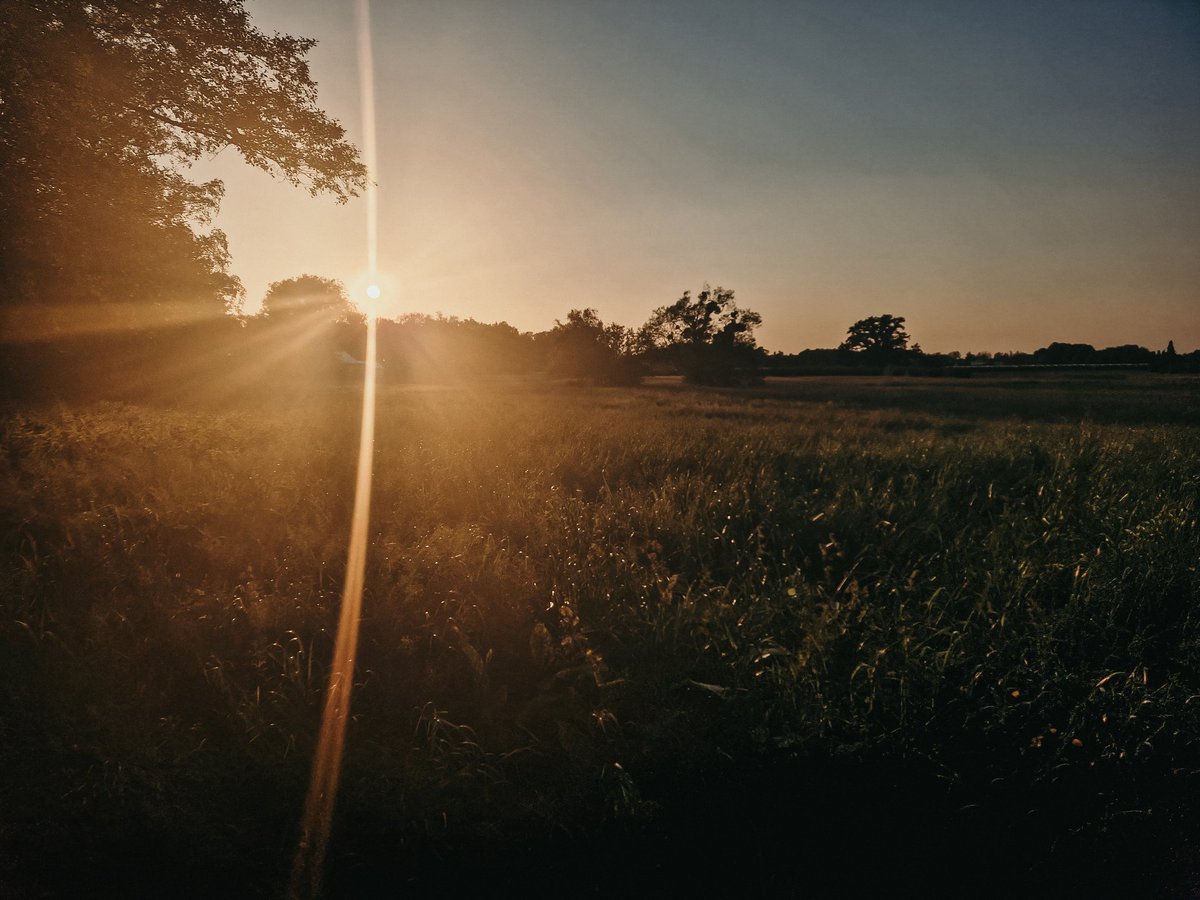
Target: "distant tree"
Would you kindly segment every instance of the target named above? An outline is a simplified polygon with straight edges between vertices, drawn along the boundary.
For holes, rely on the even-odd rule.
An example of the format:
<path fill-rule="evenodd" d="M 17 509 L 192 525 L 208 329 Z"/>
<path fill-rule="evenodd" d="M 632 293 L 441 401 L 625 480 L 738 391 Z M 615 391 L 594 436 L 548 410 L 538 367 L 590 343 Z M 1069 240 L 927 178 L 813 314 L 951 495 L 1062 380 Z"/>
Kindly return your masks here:
<path fill-rule="evenodd" d="M 1037 364 L 1046 365 L 1075 365 L 1092 363 L 1096 362 L 1096 351 L 1093 345 L 1082 343 L 1053 342 L 1046 347 L 1038 349 L 1034 354 L 1034 358 Z"/>
<path fill-rule="evenodd" d="M 385 366 L 384 375 L 387 380 L 444 383 L 483 380 L 529 374 L 537 369 L 538 350 L 532 334 L 522 332 L 505 322 L 490 324 L 456 317 L 434 316 L 412 313 L 393 319 L 380 319 L 378 334 L 378 353 Z"/>
<path fill-rule="evenodd" d="M 590 379 L 593 383 L 610 385 L 636 383 L 641 379 L 643 365 L 636 357 L 638 349 L 638 332 L 615 323 L 605 325 L 594 308 L 569 310 L 566 322 L 556 320 L 555 327 L 546 336 L 550 357 L 549 362 L 551 370 L 558 374 Z"/>
<path fill-rule="evenodd" d="M 689 382 L 704 384 L 725 385 L 751 382 L 758 379 L 758 364 L 761 354 L 753 333 L 763 320 L 757 312 L 737 307 L 733 289 L 706 285 L 694 298 L 688 290 L 675 303 L 657 309 L 638 334 L 637 341 L 650 352 L 666 358 L 678 366 Z"/>
<path fill-rule="evenodd" d="M 365 324 L 365 317 L 349 300 L 344 284 L 339 280 L 311 275 L 303 275 L 271 283 L 263 300 L 260 315 L 274 322 L 293 322 L 301 320 L 310 324 Z"/>
<path fill-rule="evenodd" d="M 896 351 L 903 351 L 908 348 L 909 336 L 904 329 L 905 318 L 886 314 L 871 317 L 855 322 L 848 330 L 846 340 L 839 346 L 839 350 L 863 351 L 871 353 L 890 353 Z"/>
<path fill-rule="evenodd" d="M 1166 357 L 1175 357 L 1177 353 L 1173 343 L 1173 340 L 1169 340 L 1165 353 Z"/>
<path fill-rule="evenodd" d="M 1095 361 L 1099 363 L 1112 364 L 1122 364 L 1126 365 L 1137 364 L 1148 365 L 1154 361 L 1155 354 L 1147 348 L 1137 345 L 1127 344 L 1101 349 L 1096 352 Z"/>
<path fill-rule="evenodd" d="M 343 284 L 335 279 L 311 275 L 304 275 L 271 283 L 265 296 L 259 314 L 247 320 L 248 340 L 260 343 L 260 353 L 270 361 L 275 382 L 282 385 L 316 387 L 344 377 L 361 377 L 361 370 L 348 371 L 342 353 L 357 359 L 364 358 L 366 333 L 364 316 L 350 302 Z"/>

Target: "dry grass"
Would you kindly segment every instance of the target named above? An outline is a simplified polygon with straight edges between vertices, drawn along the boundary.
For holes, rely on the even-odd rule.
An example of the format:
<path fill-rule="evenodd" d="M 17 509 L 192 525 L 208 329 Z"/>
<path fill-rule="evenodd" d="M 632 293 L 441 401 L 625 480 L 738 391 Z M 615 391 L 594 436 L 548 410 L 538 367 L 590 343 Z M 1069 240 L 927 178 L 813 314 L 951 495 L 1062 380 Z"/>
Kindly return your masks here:
<path fill-rule="evenodd" d="M 1198 598 L 1200 442 L 1194 381 L 1113 378 L 1040 383 L 801 380 L 742 394 L 655 384 L 631 391 L 520 387 L 389 390 L 381 399 L 363 640 L 329 890 L 351 895 L 398 887 L 448 891 L 510 878 L 535 893 L 569 870 L 576 887 L 615 891 L 695 872 L 715 851 L 730 854 L 729 884 L 752 894 L 794 891 L 851 877 L 859 856 L 893 867 L 922 863 L 911 884 L 961 884 L 955 872 L 1020 851 L 1034 854 L 1001 878 L 977 868 L 974 894 L 1027 883 L 1101 851 L 1091 882 L 1102 887 L 1168 859 L 1180 874 L 1197 783 L 1200 677 Z M 9 410 L 3 421 L 0 629 L 1 883 L 37 896 L 100 880 L 111 893 L 269 893 L 284 883 L 313 744 L 341 582 L 358 423 L 352 391 L 222 411 L 117 405 Z M 154 861 L 131 873 L 126 856 L 150 846 Z"/>

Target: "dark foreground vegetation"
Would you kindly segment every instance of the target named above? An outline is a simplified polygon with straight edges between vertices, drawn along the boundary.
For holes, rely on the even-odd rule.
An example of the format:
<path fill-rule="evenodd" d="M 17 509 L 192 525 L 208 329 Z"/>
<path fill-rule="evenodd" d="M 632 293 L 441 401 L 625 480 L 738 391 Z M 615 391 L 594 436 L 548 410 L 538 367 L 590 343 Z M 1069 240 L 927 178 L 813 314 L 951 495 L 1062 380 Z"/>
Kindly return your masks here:
<path fill-rule="evenodd" d="M 1147 375 L 1031 380 L 799 379 L 737 394 L 658 383 L 635 389 L 388 388 L 380 398 L 372 535 L 354 713 L 326 883 L 329 896 L 500 894 L 854 896 L 871 886 L 894 896 L 1191 896 L 1200 870 L 1200 612 L 1200 401 L 1195 380 Z M 0 503 L 0 892 L 5 896 L 279 896 L 284 889 L 308 775 L 342 578 L 358 423 L 358 395 L 349 386 L 289 399 L 182 408 L 112 403 L 7 407 L 3 420 Z"/>

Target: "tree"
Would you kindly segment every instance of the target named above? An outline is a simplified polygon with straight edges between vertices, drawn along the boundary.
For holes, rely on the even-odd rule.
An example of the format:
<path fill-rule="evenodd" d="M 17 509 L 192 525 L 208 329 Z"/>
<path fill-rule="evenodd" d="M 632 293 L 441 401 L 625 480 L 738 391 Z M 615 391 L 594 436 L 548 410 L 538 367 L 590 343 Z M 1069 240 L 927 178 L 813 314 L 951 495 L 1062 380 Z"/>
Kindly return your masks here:
<path fill-rule="evenodd" d="M 365 317 L 350 301 L 344 285 L 340 280 L 311 275 L 304 275 L 271 283 L 263 300 L 260 315 L 274 323 L 296 322 L 308 325 L 329 324 L 365 324 Z"/>
<path fill-rule="evenodd" d="M 343 202 L 364 186 L 367 173 L 341 127 L 316 107 L 316 89 L 305 58 L 314 41 L 279 34 L 265 35 L 252 26 L 240 0 L 0 0 L 0 221 L 0 291 L 8 302 L 123 301 L 164 304 L 176 301 L 215 300 L 227 307 L 240 301 L 241 285 L 227 273 L 228 254 L 222 233 L 197 231 L 210 223 L 223 191 L 219 181 L 193 185 L 182 172 L 190 162 L 232 146 L 251 165 Z"/>
<path fill-rule="evenodd" d="M 909 336 L 903 329 L 905 318 L 884 314 L 857 321 L 848 329 L 847 337 L 837 349 L 864 352 L 876 354 L 907 350 Z"/>
<path fill-rule="evenodd" d="M 521 332 L 506 322 L 484 324 L 472 319 L 410 313 L 395 319 L 381 319 L 378 324 L 378 353 L 385 366 L 384 373 L 389 380 L 447 383 L 479 380 L 527 374 L 535 370 L 537 353 L 533 335 Z"/>
<path fill-rule="evenodd" d="M 569 310 L 566 322 L 556 320 L 554 328 L 546 336 L 550 357 L 549 363 L 552 370 L 559 374 L 592 380 L 596 384 L 613 385 L 638 383 L 642 374 L 642 366 L 635 356 L 637 349 L 637 332 L 615 323 L 605 325 L 594 308 Z"/>
<path fill-rule="evenodd" d="M 1073 365 L 1090 364 L 1096 362 L 1096 351 L 1093 345 L 1085 343 L 1053 342 L 1048 346 L 1035 351 L 1034 356 L 1035 362 L 1040 365 Z"/>
<path fill-rule="evenodd" d="M 737 307 L 733 290 L 705 285 L 694 298 L 688 290 L 673 304 L 658 308 L 643 327 L 639 337 L 640 342 L 653 352 L 674 362 L 690 382 L 706 384 L 737 384 L 757 379 L 757 365 L 760 354 L 752 331 L 763 322 L 759 313 Z"/>
<path fill-rule="evenodd" d="M 352 305 L 341 281 L 312 275 L 304 275 L 271 283 L 258 315 L 245 320 L 245 339 L 254 349 L 254 360 L 264 363 L 274 386 L 307 389 L 330 383 L 343 376 L 360 377 L 361 370 L 353 371 L 346 368 L 342 353 L 358 359 L 364 358 L 366 337 L 365 316 Z"/>

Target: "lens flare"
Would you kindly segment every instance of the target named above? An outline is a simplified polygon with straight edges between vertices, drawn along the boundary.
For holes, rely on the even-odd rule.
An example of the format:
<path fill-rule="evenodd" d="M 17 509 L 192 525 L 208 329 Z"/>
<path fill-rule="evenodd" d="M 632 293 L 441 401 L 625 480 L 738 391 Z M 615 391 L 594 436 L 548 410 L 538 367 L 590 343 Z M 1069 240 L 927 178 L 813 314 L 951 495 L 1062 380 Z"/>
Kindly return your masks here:
<path fill-rule="evenodd" d="M 300 837 L 289 886 L 289 898 L 319 897 L 325 855 L 329 840 L 344 751 L 356 659 L 365 571 L 373 461 L 377 356 L 376 352 L 377 310 L 369 310 L 359 451 L 349 547 L 335 646 Z M 364 159 L 372 179 L 376 171 L 373 72 L 368 0 L 357 0 L 357 13 L 360 80 L 364 126 Z M 373 180 L 367 187 L 367 253 L 370 282 L 365 290 L 373 308 L 382 292 L 377 282 L 377 210 Z"/>

